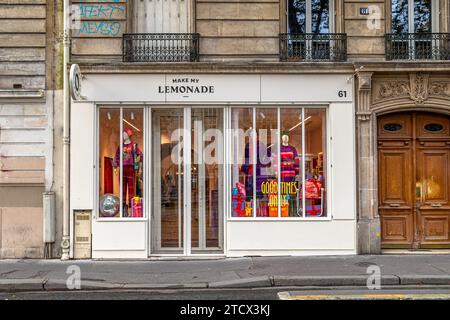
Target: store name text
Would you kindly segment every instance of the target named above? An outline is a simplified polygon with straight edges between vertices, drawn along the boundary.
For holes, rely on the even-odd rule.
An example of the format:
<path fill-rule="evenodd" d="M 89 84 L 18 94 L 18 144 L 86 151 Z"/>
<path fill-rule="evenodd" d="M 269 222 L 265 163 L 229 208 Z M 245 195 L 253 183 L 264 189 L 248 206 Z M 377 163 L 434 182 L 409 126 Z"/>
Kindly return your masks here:
<path fill-rule="evenodd" d="M 193 78 L 177 78 L 172 80 L 172 85 L 160 86 L 158 88 L 158 93 L 181 94 L 193 93 L 196 94 L 213 94 L 215 88 L 211 85 L 199 85 L 199 79 Z"/>

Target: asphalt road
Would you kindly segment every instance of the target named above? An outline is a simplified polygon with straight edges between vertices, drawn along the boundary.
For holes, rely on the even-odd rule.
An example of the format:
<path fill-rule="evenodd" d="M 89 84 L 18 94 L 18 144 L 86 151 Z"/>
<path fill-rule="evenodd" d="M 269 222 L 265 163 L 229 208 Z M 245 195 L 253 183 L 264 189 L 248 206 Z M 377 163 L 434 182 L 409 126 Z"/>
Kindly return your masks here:
<path fill-rule="evenodd" d="M 240 289 L 222 289 L 218 290 L 208 289 L 186 290 L 150 290 L 128 291 L 68 291 L 56 292 L 57 291 L 38 292 L 0 293 L 0 300 L 104 300 L 278 300 L 278 292 L 295 292 L 295 296 L 315 295 L 350 295 L 355 296 L 359 295 L 376 294 L 394 295 L 399 294 L 416 295 L 416 299 L 426 299 L 428 295 L 440 295 L 447 299 L 450 299 L 450 287 L 444 287 L 438 288 L 411 288 L 375 290 L 352 288 L 322 289 L 276 288 Z"/>

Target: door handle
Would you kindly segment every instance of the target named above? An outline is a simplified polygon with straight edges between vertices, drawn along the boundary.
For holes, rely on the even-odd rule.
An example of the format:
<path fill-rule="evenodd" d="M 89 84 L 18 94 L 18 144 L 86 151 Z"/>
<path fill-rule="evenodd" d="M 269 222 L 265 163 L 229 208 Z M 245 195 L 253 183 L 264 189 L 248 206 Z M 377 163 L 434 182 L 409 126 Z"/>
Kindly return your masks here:
<path fill-rule="evenodd" d="M 416 202 L 420 202 L 422 199 L 422 184 L 420 182 L 416 182 Z"/>
<path fill-rule="evenodd" d="M 440 203 L 433 203 L 429 205 L 432 207 L 442 207 L 442 204 Z"/>

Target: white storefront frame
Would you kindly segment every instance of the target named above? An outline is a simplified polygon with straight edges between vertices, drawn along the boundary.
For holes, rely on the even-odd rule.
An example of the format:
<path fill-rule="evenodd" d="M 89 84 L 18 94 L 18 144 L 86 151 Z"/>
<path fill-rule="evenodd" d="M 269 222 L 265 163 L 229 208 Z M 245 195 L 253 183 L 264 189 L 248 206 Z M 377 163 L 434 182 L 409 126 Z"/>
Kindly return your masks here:
<path fill-rule="evenodd" d="M 327 108 L 326 124 L 327 128 L 327 164 L 328 168 L 327 187 L 329 191 L 327 217 L 265 218 L 241 218 L 231 217 L 231 205 L 229 201 L 223 201 L 223 254 L 207 254 L 208 257 L 222 256 L 264 255 L 356 254 L 356 196 L 354 115 L 353 95 L 350 82 L 346 99 L 331 101 L 288 101 L 282 98 L 279 102 L 269 101 L 265 102 L 235 101 L 227 103 L 223 101 L 189 101 L 185 102 L 151 101 L 138 102 L 125 99 L 118 101 L 103 101 L 94 99 L 89 101 L 72 102 L 72 110 L 73 120 L 78 119 L 75 110 L 80 107 L 91 116 L 93 127 L 86 132 L 95 132 L 96 140 L 92 139 L 93 184 L 90 188 L 96 195 L 89 200 L 87 196 L 85 201 L 71 201 L 72 238 L 73 236 L 73 210 L 93 210 L 93 215 L 97 216 L 98 190 L 97 150 L 98 146 L 98 122 L 97 115 L 99 107 L 144 108 L 145 120 L 144 134 L 145 138 L 145 183 L 147 199 L 151 199 L 151 154 L 152 150 L 151 135 L 151 110 L 159 108 L 182 108 L 186 111 L 196 107 L 203 108 L 215 107 L 223 108 L 224 132 L 224 146 L 230 146 L 230 138 L 227 130 L 231 121 L 231 109 L 236 107 L 265 108 Z M 152 246 L 150 206 L 146 206 L 144 218 L 103 218 L 96 220 L 93 216 L 93 258 L 144 258 L 155 256 L 181 256 L 202 257 L 202 254 L 191 254 L 190 241 L 184 241 L 184 254 L 154 254 L 150 252 Z M 343 171 L 351 173 L 349 207 L 345 214 L 342 203 L 336 204 L 337 191 L 335 184 L 335 174 L 340 168 L 333 168 L 335 154 L 338 147 L 331 139 L 343 129 L 336 129 L 342 119 L 346 120 L 343 130 L 346 133 L 339 138 L 347 140 L 350 146 L 348 150 L 352 155 L 350 166 Z M 135 239 L 127 245 L 117 246 L 114 240 L 111 246 L 105 247 L 106 240 L 98 247 L 98 233 L 105 235 L 110 240 L 123 232 Z M 231 196 L 231 169 L 229 164 L 224 167 L 223 198 L 228 200 Z M 78 179 L 73 180 L 75 172 L 71 171 L 71 195 L 81 190 Z M 274 75 L 272 83 L 280 81 L 286 83 L 292 81 L 293 75 Z M 184 232 L 190 234 L 190 222 L 186 215 L 188 208 L 184 212 Z M 72 121 L 72 136 L 80 135 L 80 128 Z M 72 145 L 72 155 L 76 155 L 80 139 L 87 142 L 80 137 Z M 229 163 L 229 152 L 224 149 L 225 163 Z M 113 80 L 116 75 L 108 75 L 108 81 L 119 83 Z M 349 75 L 338 75 L 340 80 L 349 79 Z M 298 246 L 286 245 L 297 240 Z M 75 164 L 75 170 L 80 169 L 83 164 Z M 328 84 L 337 80 L 331 75 Z M 260 81 L 258 90 L 263 90 L 264 86 Z M 213 75 L 219 79 L 225 75 Z M 183 121 L 192 120 L 185 116 Z M 267 237 L 267 234 L 274 234 L 274 237 Z M 259 99 L 264 95 L 260 91 Z M 329 89 L 334 90 L 339 84 Z M 264 234 L 266 239 L 259 237 Z M 82 127 L 87 127 L 86 121 Z M 90 134 L 84 134 L 85 139 Z M 337 179 L 342 182 L 342 176 Z M 280 93 L 274 92 L 275 97 Z M 84 161 L 85 168 L 88 161 Z M 293 100 L 298 100 L 298 95 Z"/>

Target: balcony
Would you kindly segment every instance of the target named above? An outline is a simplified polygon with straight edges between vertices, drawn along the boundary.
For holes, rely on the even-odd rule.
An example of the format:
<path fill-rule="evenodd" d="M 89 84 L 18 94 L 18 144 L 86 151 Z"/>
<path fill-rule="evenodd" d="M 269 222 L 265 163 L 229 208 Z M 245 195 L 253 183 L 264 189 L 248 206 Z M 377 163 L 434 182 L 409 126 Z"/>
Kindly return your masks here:
<path fill-rule="evenodd" d="M 347 38 L 346 34 L 340 33 L 318 34 L 291 34 L 283 33 L 285 34 L 280 34 L 280 61 L 289 61 L 293 62 L 298 61 L 320 61 L 339 62 L 346 61 L 347 57 Z"/>
<path fill-rule="evenodd" d="M 403 34 L 386 34 L 386 60 L 450 60 L 450 34 L 446 33 L 407 33 Z"/>
<path fill-rule="evenodd" d="M 166 33 L 162 34 L 123 34 L 123 62 L 197 62 L 199 58 L 199 34 L 195 33 L 171 33 L 169 34 Z"/>

